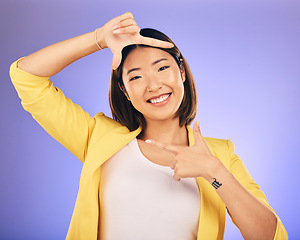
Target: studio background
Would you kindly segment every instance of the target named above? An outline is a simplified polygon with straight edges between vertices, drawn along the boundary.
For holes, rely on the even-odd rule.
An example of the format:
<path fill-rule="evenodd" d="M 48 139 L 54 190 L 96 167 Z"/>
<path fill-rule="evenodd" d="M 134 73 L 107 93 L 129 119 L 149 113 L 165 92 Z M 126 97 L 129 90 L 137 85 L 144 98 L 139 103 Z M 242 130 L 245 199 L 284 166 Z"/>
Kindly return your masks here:
<path fill-rule="evenodd" d="M 298 217 L 300 213 L 298 205 L 299 197 L 299 118 L 300 8 L 300 2 L 296 0 L 249 0 L 241 1 L 225 0 L 221 1 L 213 0 L 202 1 L 154 0 L 150 1 L 132 0 L 127 1 L 119 0 L 106 1 L 94 0 L 46 0 L 40 1 L 0 0 L 0 24 L 1 28 L 0 47 L 0 87 L 1 91 L 0 144 L 1 156 L 0 179 L 0 239 L 65 239 L 76 198 L 82 164 L 78 159 L 45 132 L 22 107 L 8 74 L 11 62 L 49 45 L 91 31 L 103 25 L 111 19 L 128 11 L 132 12 L 139 26 L 155 28 L 167 34 L 176 43 L 189 64 L 196 82 L 198 93 L 198 112 L 203 136 L 233 140 L 235 151 L 244 162 L 253 177 L 267 196 L 270 204 L 280 217 L 287 230 L 290 239 L 300 239 Z M 105 49 L 84 58 L 72 64 L 51 79 L 65 94 L 93 116 L 100 111 L 111 117 L 108 101 L 108 88 L 111 70 L 112 55 L 109 49 Z M 225 239 L 243 239 L 228 216 L 226 226 Z"/>

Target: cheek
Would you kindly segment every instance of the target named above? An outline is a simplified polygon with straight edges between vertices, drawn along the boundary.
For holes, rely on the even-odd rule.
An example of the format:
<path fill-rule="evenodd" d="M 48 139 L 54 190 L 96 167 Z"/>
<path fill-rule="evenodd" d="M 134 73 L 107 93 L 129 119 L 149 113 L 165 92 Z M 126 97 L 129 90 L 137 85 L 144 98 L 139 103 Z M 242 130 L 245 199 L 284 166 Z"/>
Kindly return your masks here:
<path fill-rule="evenodd" d="M 132 84 L 128 84 L 128 86 L 126 87 L 128 95 L 129 95 L 131 101 L 134 106 L 140 103 L 143 96 L 144 90 L 143 91 L 144 87 L 141 85 L 143 84 L 133 83 Z"/>
<path fill-rule="evenodd" d="M 174 80 L 172 81 L 170 83 L 174 88 L 176 88 L 176 90 L 178 94 L 182 94 L 183 96 L 184 90 L 184 83 L 180 74 L 177 73 L 173 75 L 174 77 L 172 78 Z M 176 79 L 175 82 L 174 79 L 175 79 Z"/>
<path fill-rule="evenodd" d="M 132 105 L 137 111 L 142 112 L 143 112 L 144 106 L 143 95 L 141 91 L 132 91 L 129 96 L 130 96 L 130 100 Z"/>
<path fill-rule="evenodd" d="M 184 87 L 184 83 L 181 78 L 182 77 L 179 77 L 177 82 L 175 84 L 174 82 L 174 87 L 176 88 L 175 90 L 176 98 L 178 98 L 178 99 L 180 103 L 180 105 L 183 99 L 185 90 Z"/>
<path fill-rule="evenodd" d="M 178 96 L 180 99 L 180 105 L 182 103 L 184 96 L 184 91 L 185 93 L 183 84 L 181 84 L 179 88 L 180 88 L 178 91 Z"/>

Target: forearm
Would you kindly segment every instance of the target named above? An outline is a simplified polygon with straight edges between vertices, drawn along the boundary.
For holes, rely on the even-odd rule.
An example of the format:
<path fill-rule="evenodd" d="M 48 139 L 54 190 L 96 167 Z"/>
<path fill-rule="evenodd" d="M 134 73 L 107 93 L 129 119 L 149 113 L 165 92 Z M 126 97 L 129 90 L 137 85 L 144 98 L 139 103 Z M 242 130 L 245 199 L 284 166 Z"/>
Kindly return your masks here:
<path fill-rule="evenodd" d="M 211 184 L 214 180 L 215 177 L 219 183 L 223 183 L 216 191 L 225 204 L 232 217 L 235 221 L 245 239 L 273 239 L 276 229 L 277 220 L 275 214 L 266 206 L 262 203 L 241 185 L 238 181 L 228 170 L 224 165 L 220 164 L 214 171 L 207 179 Z"/>
<path fill-rule="evenodd" d="M 23 70 L 32 74 L 39 76 L 45 77 L 49 77 L 54 75 L 73 62 L 83 57 L 95 52 L 99 49 L 95 41 L 95 33 L 94 31 L 76 37 L 59 42 L 44 48 L 22 59 L 18 63 L 18 67 Z M 102 28 L 97 30 L 97 40 L 101 47 L 103 48 L 107 47 L 102 34 Z"/>

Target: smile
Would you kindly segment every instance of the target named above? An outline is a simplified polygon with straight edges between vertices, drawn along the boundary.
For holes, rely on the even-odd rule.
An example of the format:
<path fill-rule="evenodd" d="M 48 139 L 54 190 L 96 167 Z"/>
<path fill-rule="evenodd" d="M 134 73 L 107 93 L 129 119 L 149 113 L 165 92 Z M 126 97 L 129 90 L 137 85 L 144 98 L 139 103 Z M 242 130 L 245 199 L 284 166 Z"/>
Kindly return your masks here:
<path fill-rule="evenodd" d="M 160 103 L 164 101 L 170 97 L 171 93 L 167 93 L 169 94 L 164 94 L 158 97 L 149 99 L 147 102 L 154 103 L 154 104 L 156 103 Z"/>

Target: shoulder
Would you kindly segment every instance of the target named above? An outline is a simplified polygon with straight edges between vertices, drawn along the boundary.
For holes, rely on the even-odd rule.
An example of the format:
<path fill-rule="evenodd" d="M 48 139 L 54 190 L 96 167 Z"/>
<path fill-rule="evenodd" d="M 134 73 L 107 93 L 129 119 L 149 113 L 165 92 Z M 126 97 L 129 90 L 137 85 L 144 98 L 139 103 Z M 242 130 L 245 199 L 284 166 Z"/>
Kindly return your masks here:
<path fill-rule="evenodd" d="M 113 145 L 113 149 L 120 149 L 138 135 L 141 130 L 141 127 L 131 132 L 129 130 L 127 127 L 122 125 L 118 122 L 109 117 L 105 116 L 101 111 L 94 116 L 95 122 L 95 126 L 91 135 L 89 143 L 89 152 L 92 149 L 97 149 L 97 151 L 106 151 L 106 155 L 110 152 Z"/>
<path fill-rule="evenodd" d="M 211 145 L 212 148 L 217 151 L 229 151 L 233 152 L 234 150 L 234 146 L 231 140 L 229 139 L 224 139 L 208 137 L 203 137 L 206 143 L 210 145 Z"/>
<path fill-rule="evenodd" d="M 226 166 L 229 166 L 231 157 L 233 153 L 235 148 L 233 142 L 229 139 L 224 139 L 208 137 L 203 137 L 213 155 L 220 159 Z"/>
<path fill-rule="evenodd" d="M 105 115 L 104 113 L 100 112 L 101 113 L 97 113 L 94 117 L 95 121 L 95 127 L 94 132 L 97 132 L 97 136 L 99 134 L 101 135 L 112 131 L 117 129 L 120 130 L 122 129 L 122 132 L 128 132 L 129 134 L 129 131 L 127 127 L 122 125 L 117 121 Z"/>
<path fill-rule="evenodd" d="M 136 135 L 141 131 L 141 127 L 131 132 L 128 128 L 117 121 L 111 118 L 104 115 L 104 113 L 100 112 L 101 113 L 97 113 L 94 117 L 95 121 L 95 127 L 93 132 L 94 138 L 95 136 L 98 138 L 100 137 L 108 134 L 113 136 L 114 137 L 123 138 L 123 137 L 127 138 L 127 136 L 132 135 Z"/>
<path fill-rule="evenodd" d="M 98 126 L 100 125 L 104 125 L 102 126 L 104 127 L 112 128 L 123 127 L 120 123 L 113 119 L 107 116 L 102 112 L 97 113 L 94 117 L 95 121 Z"/>

